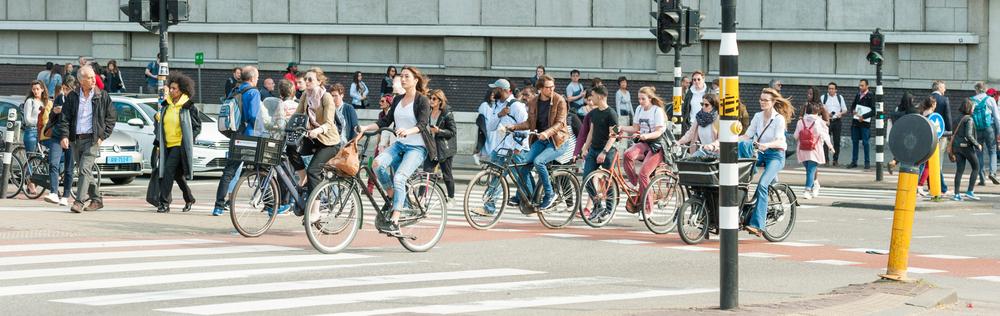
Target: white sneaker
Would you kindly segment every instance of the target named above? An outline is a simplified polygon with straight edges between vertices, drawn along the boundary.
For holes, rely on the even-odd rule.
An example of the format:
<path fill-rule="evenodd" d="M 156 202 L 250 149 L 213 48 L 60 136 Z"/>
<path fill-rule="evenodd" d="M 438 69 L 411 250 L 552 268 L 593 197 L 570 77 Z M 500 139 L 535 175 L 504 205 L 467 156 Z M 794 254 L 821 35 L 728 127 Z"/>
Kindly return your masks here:
<path fill-rule="evenodd" d="M 473 154 L 472 156 L 474 164 L 478 166 L 481 164 L 479 155 L 477 154 Z"/>
<path fill-rule="evenodd" d="M 804 192 L 802 197 L 807 200 L 812 199 L 813 196 L 811 194 L 808 190 Z"/>
<path fill-rule="evenodd" d="M 928 192 L 922 187 L 918 187 L 917 191 L 918 195 L 922 197 L 926 197 L 928 196 Z"/>
<path fill-rule="evenodd" d="M 814 186 L 811 193 L 812 193 L 813 197 L 818 197 L 820 196 L 819 191 L 821 186 L 819 182 L 820 181 L 814 181 Z"/>
<path fill-rule="evenodd" d="M 47 202 L 55 204 L 59 203 L 59 198 L 57 194 L 53 193 L 50 193 L 43 199 Z"/>
<path fill-rule="evenodd" d="M 60 198 L 59 201 L 58 205 L 63 206 L 68 206 L 68 198 L 64 197 L 62 198 Z"/>

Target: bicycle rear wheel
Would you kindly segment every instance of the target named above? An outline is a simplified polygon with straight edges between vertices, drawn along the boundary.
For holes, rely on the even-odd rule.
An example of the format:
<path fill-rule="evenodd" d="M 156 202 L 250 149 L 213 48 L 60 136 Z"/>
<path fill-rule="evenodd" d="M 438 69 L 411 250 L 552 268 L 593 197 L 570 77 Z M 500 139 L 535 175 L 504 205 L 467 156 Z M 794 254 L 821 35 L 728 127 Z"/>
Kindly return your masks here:
<path fill-rule="evenodd" d="M 619 189 L 612 176 L 607 170 L 595 170 L 588 175 L 582 183 L 581 202 L 580 214 L 584 222 L 589 226 L 596 228 L 602 227 L 612 220 L 618 205 L 619 198 Z"/>
<path fill-rule="evenodd" d="M 400 234 L 406 237 L 400 237 L 399 241 L 403 247 L 413 252 L 424 252 L 433 248 L 443 235 L 447 220 L 446 194 L 436 183 L 428 180 L 418 179 L 409 182 L 407 195 L 410 206 L 401 210 L 399 221 Z"/>
<path fill-rule="evenodd" d="M 680 187 L 676 176 L 669 174 L 663 174 L 653 178 L 642 194 L 642 199 L 645 203 L 642 208 L 644 212 L 642 216 L 644 223 L 649 230 L 656 234 L 666 234 L 672 231 L 676 227 L 677 219 L 677 210 L 683 202 L 683 192 Z"/>
<path fill-rule="evenodd" d="M 687 244 L 691 245 L 699 243 L 708 235 L 709 227 L 709 217 L 703 201 L 698 198 L 689 199 L 683 203 L 677 213 L 678 222 L 677 227 L 678 232 L 682 240 Z"/>
<path fill-rule="evenodd" d="M 555 201 L 552 208 L 539 210 L 537 214 L 541 223 L 547 228 L 552 229 L 562 228 L 571 222 L 580 206 L 580 185 L 575 175 L 565 171 L 552 172 L 551 178 L 553 189 L 555 196 Z M 536 186 L 536 198 L 541 199 L 544 194 L 542 186 L 540 184 Z"/>
<path fill-rule="evenodd" d="M 23 163 L 19 157 L 13 156 L 10 162 L 10 166 L 8 180 L 5 192 L 6 198 L 13 198 L 24 189 L 22 187 L 24 184 L 24 172 Z"/>
<path fill-rule="evenodd" d="M 268 230 L 275 220 L 274 211 L 277 206 L 278 192 L 277 183 L 273 177 L 267 177 L 268 173 L 264 171 L 245 171 L 243 176 L 238 181 L 230 198 L 230 211 L 231 219 L 235 229 L 242 235 L 246 237 L 258 237 Z"/>
<path fill-rule="evenodd" d="M 28 158 L 28 160 L 25 177 L 24 178 L 26 182 L 24 190 L 25 196 L 31 199 L 37 199 L 43 195 L 49 185 L 49 169 L 48 162 L 38 156 Z M 27 189 L 27 184 L 31 183 L 35 186 L 35 194 L 30 194 Z"/>
<path fill-rule="evenodd" d="M 351 179 L 334 178 L 323 181 L 315 187 L 309 197 L 305 214 L 305 231 L 310 242 L 317 251 L 327 254 L 337 253 L 348 247 L 361 229 L 362 207 L 359 193 L 360 187 Z"/>
<path fill-rule="evenodd" d="M 782 241 L 788 237 L 793 229 L 795 224 L 796 212 L 796 204 L 794 192 L 786 184 L 776 184 L 769 187 L 768 213 L 767 214 L 765 228 L 762 233 L 766 240 L 773 242 L 778 242 Z"/>
<path fill-rule="evenodd" d="M 499 171 L 491 169 L 487 169 L 478 173 L 469 183 L 464 196 L 463 207 L 464 215 L 468 223 L 475 229 L 484 230 L 494 227 L 499 221 L 502 215 L 509 197 L 508 192 L 508 186 L 506 182 Z"/>

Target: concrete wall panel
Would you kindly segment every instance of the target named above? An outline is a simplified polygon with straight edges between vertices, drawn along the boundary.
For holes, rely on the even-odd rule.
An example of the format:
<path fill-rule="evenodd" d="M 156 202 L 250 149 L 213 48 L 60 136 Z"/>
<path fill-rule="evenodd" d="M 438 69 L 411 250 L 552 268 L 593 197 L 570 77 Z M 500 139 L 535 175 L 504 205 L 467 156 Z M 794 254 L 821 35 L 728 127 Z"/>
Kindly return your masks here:
<path fill-rule="evenodd" d="M 910 45 L 909 59 L 915 61 L 949 61 L 955 59 L 955 48 L 950 45 Z"/>
<path fill-rule="evenodd" d="M 388 24 L 410 24 L 433 25 L 438 24 L 438 17 L 439 11 L 438 4 L 438 0 L 388 0 Z"/>
<path fill-rule="evenodd" d="M 592 13 L 591 0 L 536 0 L 536 25 L 541 26 L 590 26 Z"/>
<path fill-rule="evenodd" d="M 196 23 L 203 23 L 207 21 L 207 4 L 208 0 L 188 0 L 189 8 L 189 22 Z M 123 2 L 127 2 L 127 0 L 122 0 Z M 124 20 L 127 21 L 127 16 Z"/>
<path fill-rule="evenodd" d="M 396 37 L 351 36 L 348 43 L 349 53 L 349 62 L 374 63 L 385 63 L 394 64 L 398 62 L 398 43 Z"/>
<path fill-rule="evenodd" d="M 257 60 L 257 54 L 258 50 L 257 43 L 257 35 L 232 34 L 227 34 L 227 35 L 219 37 L 219 59 L 240 60 Z"/>
<path fill-rule="evenodd" d="M 821 30 L 826 28 L 826 0 L 771 0 L 767 1 L 763 1 L 763 12 L 768 12 L 768 16 L 762 20 L 762 27 L 765 29 L 774 29 Z"/>
<path fill-rule="evenodd" d="M 385 24 L 387 20 L 386 17 L 387 0 L 374 0 L 356 1 L 344 0 L 338 2 L 338 9 L 337 11 L 339 23 L 352 24 Z"/>
<path fill-rule="evenodd" d="M 418 37 L 403 37 L 399 39 L 399 57 L 398 62 L 402 64 L 442 65 L 444 62 L 444 38 Z"/>
<path fill-rule="evenodd" d="M 598 40 L 570 39 L 546 40 L 546 60 L 545 65 L 553 67 L 580 68 L 598 68 L 602 67 L 602 41 Z"/>
<path fill-rule="evenodd" d="M 158 52 L 159 41 L 158 37 L 150 33 L 131 33 L 129 36 L 131 43 L 129 46 L 131 49 L 130 54 L 132 59 L 144 59 L 148 58 L 150 59 L 154 58 Z"/>
<path fill-rule="evenodd" d="M 464 51 L 444 51 L 444 64 L 449 67 L 466 67 L 479 68 L 487 66 L 486 63 L 486 52 Z"/>
<path fill-rule="evenodd" d="M 836 70 L 834 62 L 836 54 L 835 45 L 824 43 L 774 43 L 772 53 L 772 68 L 774 72 L 787 73 L 803 73 L 807 74 L 828 73 L 832 73 Z"/>
<path fill-rule="evenodd" d="M 11 55 L 15 55 L 19 54 L 19 36 L 18 32 L 14 31 L 0 31 L 0 54 Z"/>
<path fill-rule="evenodd" d="M 952 80 L 956 79 L 955 74 L 957 63 L 952 62 L 934 61 L 915 61 L 911 63 L 910 75 L 912 79 L 939 80 Z"/>
<path fill-rule="evenodd" d="M 926 22 L 926 27 L 927 31 L 932 31 L 951 32 L 957 30 L 957 23 L 955 19 L 956 8 L 936 7 L 926 7 L 926 16 L 929 17 Z"/>
<path fill-rule="evenodd" d="M 348 62 L 348 41 L 346 36 L 302 36 L 300 39 L 300 53 L 303 64 L 310 61 L 333 62 Z"/>
<path fill-rule="evenodd" d="M 444 49 L 448 51 L 486 51 L 486 39 L 481 37 L 449 37 L 444 39 Z"/>
<path fill-rule="evenodd" d="M 533 67 L 542 64 L 546 64 L 546 49 L 545 40 L 541 39 L 518 39 L 494 38 L 492 41 L 492 65 L 497 66 L 518 66 Z"/>
<path fill-rule="evenodd" d="M 649 27 L 653 25 L 653 20 L 649 14 L 654 8 L 651 1 L 641 0 L 593 0 L 593 26 L 598 27 Z"/>
<path fill-rule="evenodd" d="M 89 32 L 58 32 L 58 55 L 65 56 L 92 56 L 92 34 Z"/>
<path fill-rule="evenodd" d="M 228 0 L 226 1 L 207 1 L 207 8 L 206 10 L 208 23 L 247 23 L 251 16 L 253 7 L 251 0 Z"/>
<path fill-rule="evenodd" d="M 46 9 L 46 20 L 53 21 L 72 21 L 87 20 L 87 2 L 79 0 L 52 0 L 42 1 L 34 0 L 37 2 L 45 3 Z"/>
<path fill-rule="evenodd" d="M 829 10 L 827 13 L 828 29 L 833 30 L 873 30 L 880 27 L 884 30 L 892 30 L 893 24 L 893 17 L 887 16 L 893 12 L 893 0 L 839 0 L 837 1 L 830 1 L 828 5 Z"/>
<path fill-rule="evenodd" d="M 603 43 L 603 67 L 611 69 L 626 69 L 655 70 L 656 66 L 656 53 L 655 43 L 651 41 L 634 41 L 612 40 L 605 40 Z"/>
<path fill-rule="evenodd" d="M 7 17 L 7 0 L 0 0 L 0 20 L 8 20 Z"/>
<path fill-rule="evenodd" d="M 38 21 L 45 20 L 46 16 L 45 1 L 29 0 L 7 0 L 7 15 L 9 20 L 20 21 Z"/>
<path fill-rule="evenodd" d="M 90 21 L 119 21 L 119 0 L 86 0 L 86 19 Z"/>
<path fill-rule="evenodd" d="M 761 28 L 762 22 L 761 14 L 762 0 L 741 0 L 737 2 L 737 17 L 738 27 L 742 29 L 757 29 Z M 700 12 L 702 13 L 704 18 L 701 24 L 703 28 L 719 28 L 721 21 L 721 0 L 701 0 L 699 3 Z"/>
<path fill-rule="evenodd" d="M 332 24 L 337 22 L 337 15 L 338 13 L 336 0 L 289 0 L 289 15 L 290 23 L 315 23 Z"/>
<path fill-rule="evenodd" d="M 482 11 L 482 5 L 481 0 L 439 0 L 439 23 L 453 25 L 478 25 L 481 23 Z"/>
<path fill-rule="evenodd" d="M 481 17 L 482 25 L 499 25 L 522 26 L 533 26 L 535 21 L 536 11 L 535 0 L 482 0 L 482 8 Z"/>
<path fill-rule="evenodd" d="M 771 72 L 772 44 L 765 42 L 741 42 L 739 45 L 740 56 L 739 57 L 739 67 L 740 71 L 757 72 Z M 709 69 L 716 72 L 719 68 L 718 61 L 718 42 L 712 42 L 712 45 L 708 48 L 709 56 Z"/>
<path fill-rule="evenodd" d="M 253 0 L 253 23 L 287 23 L 289 20 L 289 0 Z"/>
<path fill-rule="evenodd" d="M 922 31 L 924 27 L 925 16 L 924 18 L 923 0 L 894 0 L 894 30 L 901 31 Z"/>
<path fill-rule="evenodd" d="M 852 44 L 840 43 L 836 45 L 836 56 L 837 74 L 860 75 L 858 74 L 870 75 L 870 79 L 874 80 L 875 67 L 869 64 L 865 58 L 869 48 L 867 44 Z M 899 72 L 899 58 L 900 52 L 899 45 L 887 45 L 883 55 L 885 62 L 883 68 L 884 75 L 897 75 Z M 915 71 L 916 63 L 911 63 L 911 71 Z M 911 48 L 909 53 L 912 54 L 916 51 Z"/>
<path fill-rule="evenodd" d="M 48 55 L 52 56 L 58 54 L 58 37 L 56 32 L 45 32 L 23 31 L 19 33 L 18 45 L 19 47 L 19 54 L 24 55 Z"/>
<path fill-rule="evenodd" d="M 204 51 L 205 59 L 218 59 L 219 54 L 218 49 L 218 44 L 219 36 L 212 34 L 189 34 L 177 33 L 172 37 L 174 50 L 171 54 L 171 58 L 194 59 L 195 53 Z"/>

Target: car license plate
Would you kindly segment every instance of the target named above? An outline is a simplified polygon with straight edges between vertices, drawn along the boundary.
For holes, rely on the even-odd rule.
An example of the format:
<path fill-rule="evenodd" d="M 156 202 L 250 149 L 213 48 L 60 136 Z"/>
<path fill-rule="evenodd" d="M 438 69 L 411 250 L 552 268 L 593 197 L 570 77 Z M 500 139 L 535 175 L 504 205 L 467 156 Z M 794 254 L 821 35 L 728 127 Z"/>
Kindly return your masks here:
<path fill-rule="evenodd" d="M 112 164 L 119 164 L 132 163 L 132 157 L 128 156 L 109 156 L 111 157 L 107 157 L 107 163 Z"/>

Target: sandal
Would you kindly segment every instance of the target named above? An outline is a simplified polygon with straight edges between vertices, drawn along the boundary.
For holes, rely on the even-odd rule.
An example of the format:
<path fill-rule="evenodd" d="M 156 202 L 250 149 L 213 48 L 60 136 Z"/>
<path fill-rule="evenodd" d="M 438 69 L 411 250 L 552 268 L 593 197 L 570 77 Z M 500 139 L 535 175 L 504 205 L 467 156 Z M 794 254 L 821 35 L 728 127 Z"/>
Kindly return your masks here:
<path fill-rule="evenodd" d="M 758 229 L 753 227 L 747 226 L 745 229 L 747 232 L 758 237 L 762 237 L 762 234 L 760 230 Z"/>

